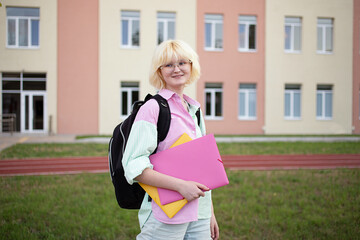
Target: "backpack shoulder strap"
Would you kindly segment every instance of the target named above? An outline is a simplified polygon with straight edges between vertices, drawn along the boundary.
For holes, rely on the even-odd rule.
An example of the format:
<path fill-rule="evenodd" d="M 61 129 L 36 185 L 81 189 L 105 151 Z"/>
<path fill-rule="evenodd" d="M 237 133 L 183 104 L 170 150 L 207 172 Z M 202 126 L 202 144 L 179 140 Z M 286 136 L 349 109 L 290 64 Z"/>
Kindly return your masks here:
<path fill-rule="evenodd" d="M 158 102 L 159 106 L 159 114 L 157 126 L 158 132 L 158 143 L 164 140 L 166 137 L 168 133 L 170 127 L 171 117 L 170 107 L 169 106 L 167 100 L 158 94 L 157 94 L 152 97 Z"/>
<path fill-rule="evenodd" d="M 198 125 L 200 128 L 200 121 L 201 123 L 200 118 L 200 108 L 198 108 L 195 114 L 197 118 Z"/>

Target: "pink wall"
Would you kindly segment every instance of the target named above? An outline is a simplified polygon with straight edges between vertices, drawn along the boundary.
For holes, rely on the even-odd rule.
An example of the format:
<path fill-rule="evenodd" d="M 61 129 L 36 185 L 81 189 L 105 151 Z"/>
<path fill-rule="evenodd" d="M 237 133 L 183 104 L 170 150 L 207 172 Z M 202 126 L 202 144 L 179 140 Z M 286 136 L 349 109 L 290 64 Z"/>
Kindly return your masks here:
<path fill-rule="evenodd" d="M 354 0 L 354 19 L 353 42 L 353 125 L 355 128 L 353 133 L 360 134 L 360 130 L 359 109 L 359 102 L 360 80 L 360 0 Z"/>
<path fill-rule="evenodd" d="M 57 117 L 57 127 L 58 133 L 65 134 L 98 134 L 98 115 L 99 111 L 98 100 L 98 22 L 98 0 L 62 0 L 58 2 L 58 91 L 57 102 L 58 106 Z"/>
<path fill-rule="evenodd" d="M 197 49 L 200 59 L 202 70 L 201 78 L 198 83 L 197 98 L 202 105 L 203 110 L 205 109 L 204 94 L 205 83 L 218 82 L 223 82 L 223 120 L 207 120 L 206 123 L 208 133 L 223 134 L 263 134 L 262 128 L 264 124 L 264 89 L 265 67 L 265 0 L 230 0 L 226 1 L 210 0 L 198 0 L 197 13 L 197 26 L 198 30 Z M 254 53 L 246 53 L 238 51 L 238 15 L 257 15 L 257 43 L 256 41 L 257 51 Z M 238 120 L 238 91 L 240 83 L 255 83 L 257 87 L 257 120 L 251 121 Z M 204 24 L 205 14 L 223 14 L 223 52 L 210 52 L 204 50 L 205 43 Z"/>

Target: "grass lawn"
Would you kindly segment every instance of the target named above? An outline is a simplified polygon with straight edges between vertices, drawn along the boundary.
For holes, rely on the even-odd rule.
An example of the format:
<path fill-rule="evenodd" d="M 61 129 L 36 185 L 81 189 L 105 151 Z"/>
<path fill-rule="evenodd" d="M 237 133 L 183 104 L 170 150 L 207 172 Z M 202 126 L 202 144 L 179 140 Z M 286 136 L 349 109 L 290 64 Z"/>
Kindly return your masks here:
<path fill-rule="evenodd" d="M 213 199 L 217 218 L 221 231 L 221 239 L 227 240 L 242 239 L 360 239 L 360 169 L 338 169 L 333 170 L 259 171 L 228 171 L 229 185 L 213 191 Z M 139 230 L 136 211 L 120 209 L 117 205 L 110 179 L 108 174 L 80 174 L 76 175 L 0 177 L 0 239 L 134 239 Z"/>
<path fill-rule="evenodd" d="M 335 169 L 331 170 L 250 171 L 228 171 L 229 185 L 212 191 L 217 219 L 221 230 L 221 239 L 360 239 L 360 169 Z M 27 176 L 7 177 L 0 177 L 0 239 L 135 239 L 139 229 L 136 211 L 120 209 L 117 205 L 109 174 L 83 174 L 74 175 Z M 218 143 L 220 154 L 331 154 L 360 153 L 360 142 L 314 143 L 278 143 Z M 38 157 L 107 156 L 107 144 L 81 143 L 83 144 L 18 144 L 0 152 L 0 159 Z"/>
<path fill-rule="evenodd" d="M 360 142 L 254 142 L 252 143 L 218 143 L 218 147 L 221 154 L 241 154 L 245 155 L 272 154 L 360 154 Z M 26 158 L 35 157 L 57 157 L 80 156 L 107 156 L 108 146 L 107 144 L 88 143 L 64 144 L 48 143 L 50 144 L 17 144 L 0 152 L 0 159 Z"/>

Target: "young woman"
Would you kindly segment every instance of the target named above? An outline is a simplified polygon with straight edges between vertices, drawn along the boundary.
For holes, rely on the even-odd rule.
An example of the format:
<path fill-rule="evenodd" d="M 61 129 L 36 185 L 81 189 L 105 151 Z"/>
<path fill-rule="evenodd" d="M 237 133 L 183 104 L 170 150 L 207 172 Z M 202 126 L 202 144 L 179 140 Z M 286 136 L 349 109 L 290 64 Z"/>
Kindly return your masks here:
<path fill-rule="evenodd" d="M 159 111 L 157 100 L 151 99 L 140 108 L 132 128 L 122 162 L 124 167 L 126 180 L 130 183 L 140 182 L 157 187 L 169 189 L 179 192 L 188 202 L 173 218 L 169 219 L 156 203 L 148 201 L 148 195 L 146 194 L 139 212 L 139 219 L 141 232 L 136 239 L 174 239 L 178 240 L 183 239 L 219 239 L 219 230 L 212 205 L 211 192 L 208 188 L 200 183 L 178 179 L 155 171 L 148 157 L 157 148 L 157 123 Z M 168 101 L 171 113 L 171 122 L 168 134 L 164 141 L 160 142 L 157 149 L 158 152 L 168 149 L 183 133 L 187 133 L 193 140 L 206 134 L 202 113 L 199 126 L 195 113 L 201 104 L 184 94 L 184 88 L 200 78 L 200 67 L 197 53 L 186 43 L 179 40 L 170 40 L 162 43 L 158 46 L 153 56 L 150 74 L 150 83 L 159 90 L 159 94 Z"/>

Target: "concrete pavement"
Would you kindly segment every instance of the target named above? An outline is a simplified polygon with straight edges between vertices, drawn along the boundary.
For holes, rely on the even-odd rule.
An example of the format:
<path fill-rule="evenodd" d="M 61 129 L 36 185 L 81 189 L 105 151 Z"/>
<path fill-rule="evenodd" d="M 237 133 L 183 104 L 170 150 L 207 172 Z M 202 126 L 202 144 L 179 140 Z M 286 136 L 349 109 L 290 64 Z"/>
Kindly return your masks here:
<path fill-rule="evenodd" d="M 4 149 L 16 144 L 21 143 L 75 143 L 76 141 L 76 135 L 64 135 L 58 134 L 54 135 L 42 134 L 27 134 L 15 133 L 11 135 L 12 134 L 6 133 L 0 133 L 0 151 L 4 150 Z"/>

